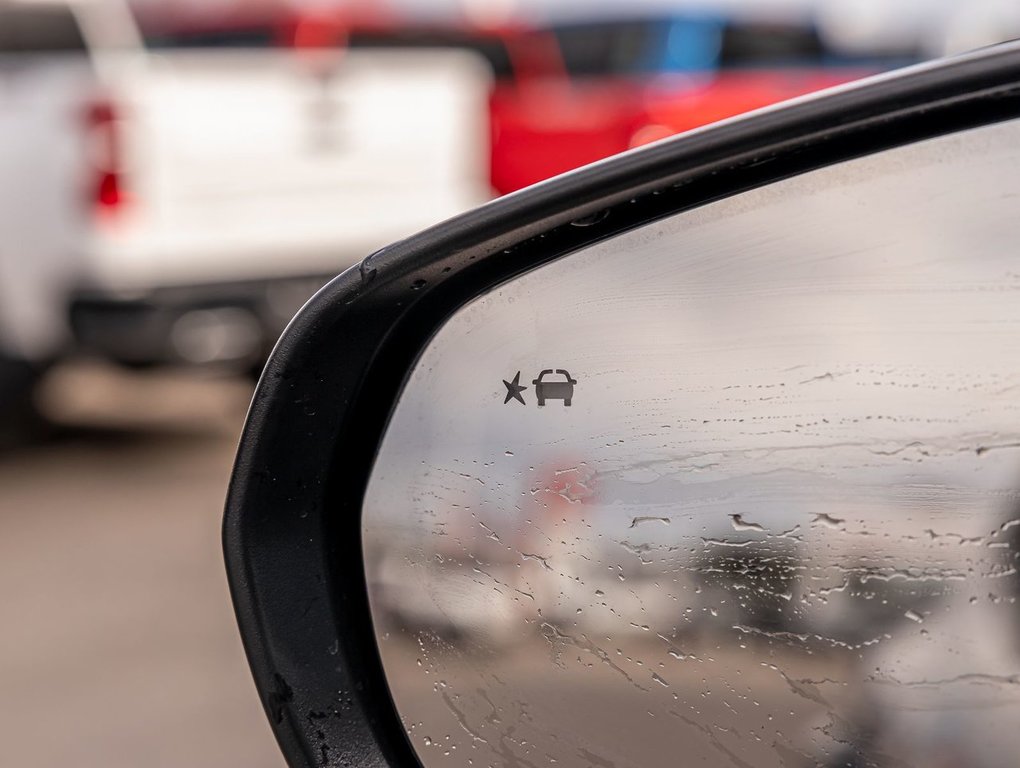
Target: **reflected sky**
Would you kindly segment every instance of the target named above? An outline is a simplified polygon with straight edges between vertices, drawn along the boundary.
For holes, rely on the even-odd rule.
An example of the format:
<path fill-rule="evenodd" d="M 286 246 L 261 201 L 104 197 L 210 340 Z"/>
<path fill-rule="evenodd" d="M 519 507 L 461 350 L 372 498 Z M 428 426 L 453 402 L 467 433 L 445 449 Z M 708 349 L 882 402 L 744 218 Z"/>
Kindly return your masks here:
<path fill-rule="evenodd" d="M 373 471 L 364 508 L 363 534 L 374 621 L 394 700 L 423 765 L 484 766 L 999 766 L 1013 764 L 1020 741 L 1011 726 L 1020 714 L 1016 558 L 1020 525 L 1020 263 L 1017 259 L 1020 126 L 1009 122 L 813 172 L 644 227 L 542 267 L 474 301 L 450 319 L 425 351 L 400 399 Z M 538 405 L 539 379 L 566 383 L 566 375 L 539 376 L 546 369 L 566 371 L 577 382 Z M 522 402 L 506 394 L 518 371 Z"/>

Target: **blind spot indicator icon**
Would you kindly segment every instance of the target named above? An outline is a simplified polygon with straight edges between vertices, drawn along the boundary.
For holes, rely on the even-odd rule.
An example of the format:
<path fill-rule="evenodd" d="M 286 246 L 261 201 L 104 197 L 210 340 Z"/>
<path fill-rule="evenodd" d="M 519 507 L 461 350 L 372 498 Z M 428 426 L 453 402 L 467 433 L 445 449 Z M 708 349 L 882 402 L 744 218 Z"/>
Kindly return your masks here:
<path fill-rule="evenodd" d="M 562 400 L 565 407 L 571 407 L 574 387 L 577 383 L 566 370 L 560 369 L 546 369 L 541 372 L 538 377 L 532 381 L 535 387 L 539 407 L 545 406 L 546 400 Z M 552 374 L 562 378 L 545 379 Z"/>
<path fill-rule="evenodd" d="M 519 383 L 521 373 L 519 370 L 511 381 L 503 380 L 505 386 L 507 391 L 504 401 L 504 405 L 508 403 L 513 399 L 524 405 L 526 404 L 521 394 L 528 387 Z"/>

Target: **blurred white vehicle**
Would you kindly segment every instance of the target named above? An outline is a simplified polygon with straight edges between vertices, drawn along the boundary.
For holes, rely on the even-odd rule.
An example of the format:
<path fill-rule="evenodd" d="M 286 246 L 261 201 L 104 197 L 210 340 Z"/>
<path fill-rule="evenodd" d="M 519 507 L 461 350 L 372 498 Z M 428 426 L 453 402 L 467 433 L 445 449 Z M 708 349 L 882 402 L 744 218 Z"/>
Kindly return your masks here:
<path fill-rule="evenodd" d="M 12 406 L 38 368 L 77 347 L 132 366 L 164 363 L 258 365 L 293 311 L 324 281 L 377 248 L 488 198 L 485 109 L 489 71 L 469 54 L 454 51 L 358 50 L 218 46 L 182 48 L 172 39 L 147 49 L 128 5 L 110 0 L 0 0 L 0 405 Z"/>

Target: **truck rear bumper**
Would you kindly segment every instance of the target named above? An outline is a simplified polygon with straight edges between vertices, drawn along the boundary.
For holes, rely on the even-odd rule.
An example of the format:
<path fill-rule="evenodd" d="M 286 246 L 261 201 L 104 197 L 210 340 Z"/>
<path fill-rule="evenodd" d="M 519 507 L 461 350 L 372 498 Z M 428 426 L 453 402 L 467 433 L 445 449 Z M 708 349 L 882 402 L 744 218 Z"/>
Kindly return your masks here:
<path fill-rule="evenodd" d="M 70 302 L 70 325 L 77 350 L 87 355 L 101 357 L 127 366 L 142 367 L 162 365 L 185 366 L 223 366 L 239 369 L 248 369 L 261 365 L 290 318 L 313 293 L 330 279 L 333 275 L 275 278 L 267 280 L 203 285 L 164 287 L 141 293 L 123 294 L 89 290 L 76 291 Z"/>

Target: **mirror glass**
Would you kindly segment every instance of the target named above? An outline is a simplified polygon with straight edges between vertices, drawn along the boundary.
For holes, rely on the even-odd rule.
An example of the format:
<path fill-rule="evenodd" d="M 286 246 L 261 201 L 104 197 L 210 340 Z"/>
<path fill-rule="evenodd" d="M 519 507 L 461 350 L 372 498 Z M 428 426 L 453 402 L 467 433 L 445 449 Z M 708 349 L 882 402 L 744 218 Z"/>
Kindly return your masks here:
<path fill-rule="evenodd" d="M 1020 124 L 1001 123 L 842 163 L 673 216 L 561 258 L 485 294 L 452 316 L 424 351 L 399 401 L 373 470 L 363 512 L 363 540 L 374 625 L 393 699 L 423 766 L 596 766 L 603 768 L 698 766 L 854 766 L 997 767 L 1017 764 L 1020 733 L 1020 620 L 1017 609 L 1020 540 Z"/>

